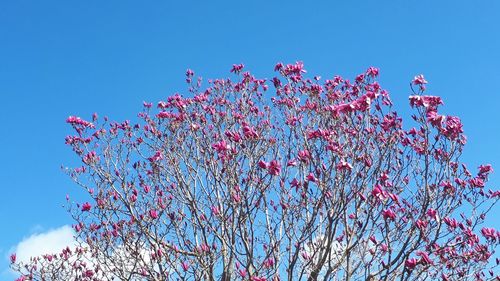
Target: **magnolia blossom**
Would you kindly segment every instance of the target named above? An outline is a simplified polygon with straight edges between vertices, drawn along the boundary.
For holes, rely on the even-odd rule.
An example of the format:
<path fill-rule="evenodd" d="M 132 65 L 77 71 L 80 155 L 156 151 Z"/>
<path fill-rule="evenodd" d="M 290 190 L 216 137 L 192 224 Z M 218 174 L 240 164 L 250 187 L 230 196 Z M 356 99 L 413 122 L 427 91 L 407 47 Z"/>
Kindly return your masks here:
<path fill-rule="evenodd" d="M 81 210 L 84 212 L 89 211 L 90 211 L 92 206 L 91 205 L 89 202 L 84 202 L 86 203 L 82 204 Z"/>
<path fill-rule="evenodd" d="M 412 82 L 413 84 L 418 85 L 426 84 L 429 82 L 427 82 L 422 74 L 415 76 Z"/>

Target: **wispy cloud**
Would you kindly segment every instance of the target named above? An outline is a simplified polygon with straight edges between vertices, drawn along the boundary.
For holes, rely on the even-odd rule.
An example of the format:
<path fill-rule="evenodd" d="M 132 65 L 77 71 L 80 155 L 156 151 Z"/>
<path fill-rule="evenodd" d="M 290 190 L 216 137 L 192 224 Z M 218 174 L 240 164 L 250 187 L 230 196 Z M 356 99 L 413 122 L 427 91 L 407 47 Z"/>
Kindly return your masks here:
<path fill-rule="evenodd" d="M 29 261 L 30 257 L 46 254 L 53 254 L 58 253 L 67 246 L 73 247 L 77 241 L 74 238 L 74 234 L 73 229 L 68 225 L 66 225 L 61 227 L 44 232 L 32 234 L 32 235 L 24 239 L 11 249 L 11 252 L 15 252 L 17 256 L 17 260 L 25 262 Z"/>
<path fill-rule="evenodd" d="M 76 244 L 73 229 L 68 225 L 66 225 L 61 227 L 45 231 L 39 226 L 35 226 L 33 230 L 33 234 L 25 238 L 16 245 L 10 248 L 9 252 L 2 251 L 2 255 L 4 256 L 4 261 L 0 262 L 3 268 L 0 272 L 0 279 L 5 280 L 12 280 L 16 275 L 12 270 L 8 268 L 7 264 L 9 264 L 9 257 L 11 253 L 16 253 L 17 257 L 16 260 L 22 262 L 29 262 L 30 257 L 44 255 L 42 254 L 58 253 L 67 246 L 73 248 Z"/>

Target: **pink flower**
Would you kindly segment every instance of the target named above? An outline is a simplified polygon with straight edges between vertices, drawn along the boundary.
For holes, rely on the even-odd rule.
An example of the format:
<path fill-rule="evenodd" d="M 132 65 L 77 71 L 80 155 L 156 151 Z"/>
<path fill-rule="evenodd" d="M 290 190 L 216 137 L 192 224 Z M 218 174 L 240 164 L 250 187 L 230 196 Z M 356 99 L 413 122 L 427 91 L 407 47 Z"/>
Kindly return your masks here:
<path fill-rule="evenodd" d="M 380 199 L 384 199 L 388 197 L 388 193 L 384 190 L 383 190 L 381 185 L 377 184 L 376 184 L 371 192 L 372 196 L 376 197 Z"/>
<path fill-rule="evenodd" d="M 156 210 L 153 209 L 149 211 L 149 215 L 152 219 L 156 219 L 158 218 L 158 214 Z"/>
<path fill-rule="evenodd" d="M 451 182 L 447 181 L 442 181 L 440 184 L 441 187 L 443 187 L 445 191 L 453 192 L 455 189 L 452 184 Z"/>
<path fill-rule="evenodd" d="M 298 159 L 303 162 L 307 163 L 310 160 L 311 156 L 309 151 L 307 150 L 303 150 L 298 152 Z"/>
<path fill-rule="evenodd" d="M 230 148 L 232 147 L 223 140 L 220 141 L 216 143 L 212 144 L 212 148 L 213 148 L 219 153 L 224 153 L 226 151 L 232 149 Z"/>
<path fill-rule="evenodd" d="M 441 115 L 438 114 L 436 110 L 428 110 L 426 114 L 427 120 L 432 125 L 435 127 L 436 127 L 440 128 L 445 119 L 445 116 Z"/>
<path fill-rule="evenodd" d="M 274 265 L 274 258 L 271 257 L 271 258 L 266 259 L 263 264 L 263 267 L 266 268 L 272 268 Z"/>
<path fill-rule="evenodd" d="M 345 161 L 340 161 L 337 165 L 337 167 L 336 165 L 337 170 L 341 171 L 343 170 L 347 171 L 351 171 L 353 167 L 352 166 L 351 164 Z"/>
<path fill-rule="evenodd" d="M 161 151 L 156 151 L 154 155 L 148 158 L 148 159 L 150 162 L 154 162 L 159 161 L 163 159 L 163 155 L 162 155 Z"/>
<path fill-rule="evenodd" d="M 428 222 L 427 221 L 423 221 L 419 219 L 420 220 L 417 220 L 415 224 L 418 229 L 422 230 L 426 228 L 428 224 Z"/>
<path fill-rule="evenodd" d="M 270 164 L 262 160 L 261 159 L 258 163 L 258 166 L 263 169 L 267 169 L 269 165 Z"/>
<path fill-rule="evenodd" d="M 186 261 L 185 261 L 181 263 L 181 266 L 184 271 L 187 271 L 189 268 L 189 263 Z"/>
<path fill-rule="evenodd" d="M 475 187 L 482 188 L 485 186 L 484 180 L 479 177 L 476 177 L 474 178 L 469 180 L 469 183 L 471 187 Z"/>
<path fill-rule="evenodd" d="M 435 219 L 437 218 L 437 211 L 431 208 L 429 208 L 426 213 L 430 218 Z"/>
<path fill-rule="evenodd" d="M 269 174 L 272 175 L 276 176 L 280 174 L 281 170 L 281 166 L 277 160 L 273 160 L 269 163 L 268 170 Z"/>
<path fill-rule="evenodd" d="M 458 224 L 457 220 L 453 218 L 454 219 L 451 219 L 447 217 L 446 216 L 443 220 L 451 229 L 455 229 L 458 225 Z"/>
<path fill-rule="evenodd" d="M 392 200 L 392 201 L 399 205 L 399 199 L 398 195 L 391 193 L 388 194 L 389 198 L 393 199 Z"/>
<path fill-rule="evenodd" d="M 415 76 L 412 82 L 415 85 L 421 85 L 429 83 L 427 82 L 422 74 Z"/>
<path fill-rule="evenodd" d="M 383 252 L 387 252 L 388 248 L 387 244 L 383 243 L 382 245 L 381 243 L 381 251 Z"/>
<path fill-rule="evenodd" d="M 97 156 L 95 151 L 91 151 L 85 155 L 82 160 L 85 164 L 90 165 L 90 164 L 99 160 L 99 157 Z"/>
<path fill-rule="evenodd" d="M 409 269 L 410 270 L 414 269 L 416 266 L 418 262 L 417 259 L 413 258 L 406 260 L 405 263 L 405 267 Z"/>
<path fill-rule="evenodd" d="M 300 183 L 295 177 L 290 183 L 291 186 L 296 188 L 300 187 L 301 184 Z"/>
<path fill-rule="evenodd" d="M 387 209 L 383 211 L 382 210 L 382 214 L 385 220 L 386 219 L 395 220 L 396 216 L 396 215 L 391 209 Z"/>
<path fill-rule="evenodd" d="M 220 214 L 220 211 L 218 207 L 214 206 L 212 206 L 211 209 L 212 213 L 216 216 Z"/>
<path fill-rule="evenodd" d="M 426 265 L 432 265 L 433 263 L 433 261 L 432 261 L 427 253 L 423 251 L 417 251 L 416 255 L 421 257 L 420 262 L 421 264 Z"/>
<path fill-rule="evenodd" d="M 16 262 L 16 254 L 14 253 L 10 255 L 10 261 L 12 264 Z"/>
<path fill-rule="evenodd" d="M 452 140 L 454 140 L 458 138 L 463 131 L 463 126 L 460 119 L 458 117 L 454 116 L 447 116 L 445 122 L 445 127 L 441 131 L 445 136 Z"/>
<path fill-rule="evenodd" d="M 443 104 L 442 100 L 440 97 L 436 96 L 427 96 L 413 95 L 409 97 L 411 107 L 417 107 L 432 108 L 434 109 Z"/>
<path fill-rule="evenodd" d="M 500 236 L 500 232 L 499 234 L 495 229 L 491 228 L 487 228 L 485 227 L 481 229 L 481 231 L 482 235 L 488 240 L 496 241 Z"/>
<path fill-rule="evenodd" d="M 254 128 L 247 125 L 243 125 L 243 133 L 246 138 L 251 139 L 255 139 L 259 138 L 259 134 L 256 132 Z"/>
<path fill-rule="evenodd" d="M 244 66 L 243 64 L 233 64 L 233 66 L 231 70 L 230 71 L 230 72 L 238 74 L 243 70 Z"/>
<path fill-rule="evenodd" d="M 82 205 L 81 211 L 86 212 L 86 211 L 90 211 L 92 206 L 91 205 L 89 202 L 87 202 L 83 204 Z"/>
<path fill-rule="evenodd" d="M 280 62 L 276 64 L 274 70 L 275 71 L 281 71 L 284 67 L 283 63 Z"/>
<path fill-rule="evenodd" d="M 306 177 L 307 180 L 311 182 L 316 182 L 317 180 L 313 173 L 309 173 Z"/>
<path fill-rule="evenodd" d="M 73 116 L 69 116 L 66 120 L 66 122 L 73 125 L 77 125 L 81 126 L 85 128 L 94 128 L 94 125 L 90 122 L 84 120 L 79 117 Z"/>
<path fill-rule="evenodd" d="M 488 174 L 494 171 L 493 170 L 493 169 L 491 165 L 489 164 L 485 164 L 487 165 L 480 165 L 479 168 L 479 174 L 482 175 Z"/>
<path fill-rule="evenodd" d="M 367 71 L 366 72 L 367 75 L 373 77 L 374 77 L 378 76 L 379 72 L 379 69 L 374 67 L 369 67 Z"/>
<path fill-rule="evenodd" d="M 246 269 L 242 268 L 243 269 L 239 269 L 238 274 L 239 272 L 240 277 L 245 278 L 247 274 L 247 273 Z"/>

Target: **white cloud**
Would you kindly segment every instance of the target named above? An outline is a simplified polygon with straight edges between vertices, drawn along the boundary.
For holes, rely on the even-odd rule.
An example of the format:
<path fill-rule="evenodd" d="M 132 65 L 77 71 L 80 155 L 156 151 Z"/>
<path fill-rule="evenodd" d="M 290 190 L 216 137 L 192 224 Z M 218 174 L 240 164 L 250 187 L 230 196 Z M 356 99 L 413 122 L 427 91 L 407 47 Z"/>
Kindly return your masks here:
<path fill-rule="evenodd" d="M 42 233 L 36 233 L 24 239 L 14 247 L 11 251 L 17 254 L 17 261 L 27 262 L 31 257 L 46 254 L 54 254 L 58 253 L 67 246 L 74 247 L 76 243 L 73 230 L 69 225 L 67 225 L 54 229 L 52 229 Z"/>

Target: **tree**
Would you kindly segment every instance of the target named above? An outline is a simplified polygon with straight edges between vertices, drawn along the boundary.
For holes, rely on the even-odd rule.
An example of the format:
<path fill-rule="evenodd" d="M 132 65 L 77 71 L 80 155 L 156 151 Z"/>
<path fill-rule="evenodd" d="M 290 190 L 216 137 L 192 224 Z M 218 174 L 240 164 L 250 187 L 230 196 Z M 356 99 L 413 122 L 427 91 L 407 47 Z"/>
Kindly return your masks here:
<path fill-rule="evenodd" d="M 422 75 L 416 76 L 411 85 L 410 105 L 414 110 L 413 127 L 404 130 L 402 118 L 393 110 L 389 94 L 375 81 L 379 71 L 372 67 L 351 82 L 337 76 L 320 84 L 321 78 L 306 79 L 302 63 L 286 65 L 279 63 L 274 70 L 281 75 L 272 79 L 276 94 L 270 94 L 266 80 L 257 79 L 243 69 L 243 65 L 234 65 L 232 69 L 237 81 L 227 79 L 209 80 L 208 88 L 203 89 L 201 80 L 189 69 L 186 74 L 189 93 L 186 97 L 176 94 L 152 108 L 152 104 L 145 102 L 137 124 L 112 122 L 93 116 L 92 122 L 71 116 L 66 120 L 76 132 L 65 141 L 82 161 L 82 166 L 67 171 L 77 184 L 89 193 L 88 202 L 73 203 L 68 198 L 68 209 L 75 221 L 74 228 L 80 246 L 34 258 L 28 263 L 17 263 L 13 254 L 11 266 L 21 274 L 20 280 L 395 280 L 485 280 L 495 277 L 492 255 L 500 240 L 500 231 L 481 226 L 487 214 L 498 200 L 500 192 L 485 189 L 492 166 L 483 164 L 474 175 L 459 159 L 466 140 L 459 117 L 438 114 L 442 100 L 436 96 L 424 95 L 426 82 Z"/>

